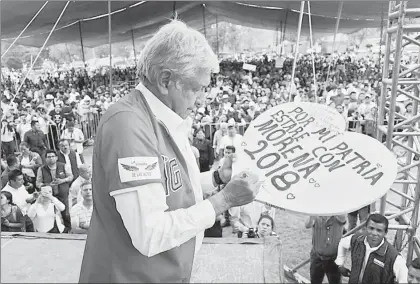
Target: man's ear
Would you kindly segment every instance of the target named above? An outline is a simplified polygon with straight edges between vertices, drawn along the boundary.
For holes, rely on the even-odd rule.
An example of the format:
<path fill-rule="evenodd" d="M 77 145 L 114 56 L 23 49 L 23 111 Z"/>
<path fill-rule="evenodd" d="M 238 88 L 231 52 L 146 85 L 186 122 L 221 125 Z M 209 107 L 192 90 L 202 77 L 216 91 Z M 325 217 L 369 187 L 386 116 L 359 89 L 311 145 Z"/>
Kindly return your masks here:
<path fill-rule="evenodd" d="M 169 85 L 172 79 L 173 79 L 173 72 L 167 69 L 163 69 L 158 75 L 156 84 L 159 91 L 162 95 L 168 95 L 169 93 Z"/>

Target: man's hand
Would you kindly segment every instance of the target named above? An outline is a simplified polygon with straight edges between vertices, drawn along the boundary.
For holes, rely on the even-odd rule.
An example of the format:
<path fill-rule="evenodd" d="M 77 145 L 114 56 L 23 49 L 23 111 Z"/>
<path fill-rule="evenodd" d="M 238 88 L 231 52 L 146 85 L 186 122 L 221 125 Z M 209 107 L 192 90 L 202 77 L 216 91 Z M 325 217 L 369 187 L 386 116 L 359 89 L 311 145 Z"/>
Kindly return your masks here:
<path fill-rule="evenodd" d="M 231 206 L 229 207 L 235 207 L 245 205 L 253 201 L 259 191 L 261 184 L 257 175 L 254 174 L 249 171 L 244 171 L 234 176 L 221 192 L 224 194 L 226 202 Z"/>
<path fill-rule="evenodd" d="M 343 266 L 339 266 L 338 269 L 342 276 L 346 277 L 350 277 L 350 275 L 351 271 Z"/>
<path fill-rule="evenodd" d="M 235 207 L 245 205 L 253 201 L 255 197 L 258 194 L 260 186 L 263 183 L 259 182 L 258 176 L 248 171 L 244 171 L 234 176 L 230 181 L 224 188 L 224 189 L 215 195 L 212 196 L 208 199 L 212 204 L 215 211 L 216 215 L 220 214 L 229 209 Z"/>

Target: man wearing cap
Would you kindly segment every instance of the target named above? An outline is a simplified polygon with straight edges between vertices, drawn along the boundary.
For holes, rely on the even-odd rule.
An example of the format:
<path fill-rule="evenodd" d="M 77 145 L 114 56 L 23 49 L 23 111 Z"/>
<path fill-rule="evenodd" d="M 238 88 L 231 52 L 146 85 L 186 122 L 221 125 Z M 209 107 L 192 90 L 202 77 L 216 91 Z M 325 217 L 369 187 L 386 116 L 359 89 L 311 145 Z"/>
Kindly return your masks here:
<path fill-rule="evenodd" d="M 217 171 L 200 174 L 188 137 L 191 127 L 190 114 L 197 99 L 202 99 L 204 86 L 209 85 L 211 71 L 218 68 L 218 59 L 202 34 L 188 27 L 180 21 L 174 20 L 162 28 L 151 38 L 143 49 L 139 59 L 138 68 L 140 82 L 136 89 L 109 108 L 102 118 L 97 130 L 93 158 L 93 192 L 94 206 L 79 281 L 83 283 L 190 283 L 194 258 L 202 242 L 205 229 L 212 227 L 217 216 L 230 208 L 252 202 L 260 184 L 257 176 L 249 172 L 243 172 L 231 178 L 231 158 Z M 203 201 L 203 192 L 209 192 L 218 184 L 227 184 L 222 191 Z"/>

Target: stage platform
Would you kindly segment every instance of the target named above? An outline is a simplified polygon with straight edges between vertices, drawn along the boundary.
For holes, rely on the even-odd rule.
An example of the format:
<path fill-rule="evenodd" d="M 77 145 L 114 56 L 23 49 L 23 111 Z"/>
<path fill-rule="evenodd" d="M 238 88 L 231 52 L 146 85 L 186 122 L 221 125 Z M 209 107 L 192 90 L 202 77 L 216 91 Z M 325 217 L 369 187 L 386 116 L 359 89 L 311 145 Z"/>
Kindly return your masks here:
<path fill-rule="evenodd" d="M 77 283 L 86 239 L 85 235 L 25 233 L 19 234 L 2 232 L 1 237 L 1 279 L 3 283 Z M 191 282 L 196 283 L 304 283 L 308 280 L 303 278 L 298 281 L 284 278 L 281 243 L 278 238 L 252 239 L 219 238 L 219 239 L 206 238 L 195 262 Z"/>

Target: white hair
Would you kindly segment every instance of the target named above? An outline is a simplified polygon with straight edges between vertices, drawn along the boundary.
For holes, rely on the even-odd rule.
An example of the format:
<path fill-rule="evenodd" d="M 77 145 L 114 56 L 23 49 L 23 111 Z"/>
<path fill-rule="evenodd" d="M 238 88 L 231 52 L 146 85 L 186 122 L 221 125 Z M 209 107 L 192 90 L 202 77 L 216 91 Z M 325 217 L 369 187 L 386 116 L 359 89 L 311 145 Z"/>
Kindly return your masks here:
<path fill-rule="evenodd" d="M 211 48 L 206 39 L 200 32 L 189 27 L 184 23 L 178 20 L 172 20 L 171 22 L 163 26 L 159 30 L 146 44 L 140 55 L 137 69 L 140 80 L 146 79 L 153 84 L 157 82 L 157 77 L 160 71 L 167 69 L 175 73 L 177 77 L 188 80 L 193 78 L 200 74 L 213 72 L 218 74 L 219 70 L 219 64 L 218 59 Z"/>

